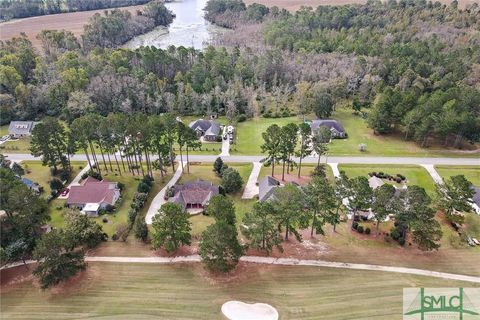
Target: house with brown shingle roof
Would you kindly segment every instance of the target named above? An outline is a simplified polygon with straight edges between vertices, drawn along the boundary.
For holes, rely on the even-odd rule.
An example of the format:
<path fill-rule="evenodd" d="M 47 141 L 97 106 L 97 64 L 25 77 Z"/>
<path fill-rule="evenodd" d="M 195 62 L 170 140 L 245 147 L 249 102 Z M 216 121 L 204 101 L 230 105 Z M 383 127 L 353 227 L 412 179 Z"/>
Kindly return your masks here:
<path fill-rule="evenodd" d="M 198 179 L 198 180 L 185 183 L 186 184 L 178 184 L 174 186 L 174 196 L 169 199 L 169 202 L 176 203 L 180 205 L 185 209 L 203 209 L 209 202 L 211 198 L 219 193 L 219 187 L 208 181 Z"/>
<path fill-rule="evenodd" d="M 77 208 L 89 216 L 97 216 L 100 209 L 104 209 L 109 205 L 114 205 L 120 197 L 120 190 L 118 187 L 116 182 L 111 182 L 104 180 L 100 181 L 94 178 L 89 176 L 78 186 L 72 186 L 68 195 L 67 204 L 70 208 Z"/>

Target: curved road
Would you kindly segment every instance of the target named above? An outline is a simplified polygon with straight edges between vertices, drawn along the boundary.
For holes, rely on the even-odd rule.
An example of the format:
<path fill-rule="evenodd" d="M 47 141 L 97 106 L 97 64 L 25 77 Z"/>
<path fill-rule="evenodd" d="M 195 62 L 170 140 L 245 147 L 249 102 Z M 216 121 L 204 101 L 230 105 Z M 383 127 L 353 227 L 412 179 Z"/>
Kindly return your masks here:
<path fill-rule="evenodd" d="M 258 257 L 259 256 L 244 256 L 239 260 L 250 263 L 275 265 L 294 266 L 309 266 L 348 269 L 376 271 L 398 273 L 432 277 L 476 283 L 480 283 L 480 277 L 456 274 L 433 271 L 421 269 L 401 267 L 388 266 L 364 264 L 325 261 L 321 260 L 304 260 L 288 258 Z M 191 255 L 189 256 L 167 257 L 113 257 L 91 256 L 84 257 L 87 262 L 105 262 L 128 263 L 168 264 L 183 263 L 197 263 L 202 261 L 199 255 Z M 5 266 L 0 269 L 7 269 L 24 264 L 20 262 Z M 30 260 L 25 263 L 30 264 L 36 261 Z"/>

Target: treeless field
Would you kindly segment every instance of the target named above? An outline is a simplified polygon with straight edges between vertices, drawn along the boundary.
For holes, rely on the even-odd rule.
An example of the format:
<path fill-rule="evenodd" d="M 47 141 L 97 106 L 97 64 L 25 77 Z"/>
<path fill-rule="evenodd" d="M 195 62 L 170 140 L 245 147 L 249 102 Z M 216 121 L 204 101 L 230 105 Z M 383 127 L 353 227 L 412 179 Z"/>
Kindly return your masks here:
<path fill-rule="evenodd" d="M 6 40 L 19 35 L 24 32 L 37 49 L 41 48 L 40 41 L 36 40 L 36 35 L 42 30 L 46 29 L 55 30 L 59 30 L 64 29 L 72 32 L 79 38 L 83 31 L 83 27 L 88 21 L 88 19 L 96 13 L 103 13 L 106 9 L 99 10 L 87 11 L 69 13 L 57 14 L 13 20 L 6 22 L 0 24 L 0 40 Z M 140 5 L 120 8 L 122 10 L 127 10 L 133 13 L 141 9 L 144 5 Z"/>
<path fill-rule="evenodd" d="M 2 319 L 83 319 L 87 318 L 112 319 L 223 319 L 220 310 L 223 303 L 230 300 L 267 303 L 277 308 L 281 319 L 401 319 L 402 309 L 402 289 L 408 287 L 479 287 L 475 284 L 434 278 L 382 272 L 291 266 L 254 265 L 241 263 L 236 271 L 226 276 L 216 276 L 206 272 L 200 264 L 165 265 L 97 263 L 89 263 L 87 270 L 69 281 L 54 288 L 42 291 L 36 282 L 22 266 L 16 270 L 1 270 L 2 280 L 10 280 L 0 287 Z"/>
<path fill-rule="evenodd" d="M 281 8 L 284 8 L 290 11 L 294 11 L 298 10 L 301 6 L 309 6 L 315 8 L 321 5 L 336 5 L 359 4 L 365 4 L 368 0 L 243 0 L 248 5 L 254 3 L 258 3 L 263 4 L 269 7 L 273 6 L 277 6 Z M 464 7 L 470 4 L 477 2 L 477 0 L 458 0 L 459 4 L 459 7 Z M 451 0 L 437 0 L 443 4 L 447 4 L 451 3 Z"/>

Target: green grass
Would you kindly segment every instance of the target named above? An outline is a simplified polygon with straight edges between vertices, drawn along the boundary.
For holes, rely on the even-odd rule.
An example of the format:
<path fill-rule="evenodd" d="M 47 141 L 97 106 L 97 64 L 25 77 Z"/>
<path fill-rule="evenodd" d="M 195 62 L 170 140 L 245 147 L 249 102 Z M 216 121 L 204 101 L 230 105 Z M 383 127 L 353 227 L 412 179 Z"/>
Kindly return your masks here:
<path fill-rule="evenodd" d="M 48 182 L 54 178 L 50 172 L 50 168 L 42 165 L 41 161 L 23 161 L 19 164 L 24 168 L 26 173 L 23 177 L 27 178 L 37 183 L 44 188 L 43 196 L 47 197 L 51 194 L 51 190 Z M 72 169 L 71 179 L 72 181 L 81 170 L 80 167 L 84 167 L 86 164 L 86 162 L 78 161 L 71 161 Z"/>
<path fill-rule="evenodd" d="M 301 176 L 304 177 L 309 177 L 316 167 L 316 165 L 312 164 L 303 164 L 302 167 L 301 172 Z M 259 176 L 258 180 L 262 179 L 263 177 L 271 175 L 272 169 L 271 165 L 268 167 L 262 166 Z M 327 177 L 330 181 L 334 181 L 334 177 L 330 165 L 325 165 Z M 280 176 L 281 176 L 282 172 L 282 166 L 283 165 L 280 164 L 276 165 L 274 170 L 275 170 L 274 174 Z M 293 172 L 291 174 L 295 176 L 297 176 L 298 172 L 298 168 L 294 168 Z M 286 173 L 286 168 L 285 170 L 285 175 Z"/>
<path fill-rule="evenodd" d="M 402 136 L 393 134 L 387 135 L 374 135 L 373 130 L 368 128 L 364 119 L 359 116 L 353 114 L 351 109 L 347 108 L 337 108 L 331 118 L 340 121 L 348 134 L 348 139 L 334 139 L 329 146 L 329 153 L 333 155 L 382 156 L 404 156 L 427 157 L 441 157 L 445 156 L 452 157 L 478 157 L 478 155 L 465 153 L 453 148 L 447 148 L 440 146 L 433 146 L 429 148 L 422 148 L 414 142 L 410 141 L 405 141 Z M 367 146 L 367 152 L 360 152 L 358 145 L 364 142 Z"/>
<path fill-rule="evenodd" d="M 350 164 L 339 164 L 339 171 L 345 171 L 348 177 L 364 176 L 368 178 L 368 173 L 374 171 L 387 173 L 394 176 L 397 174 L 403 174 L 407 179 L 407 186 L 416 185 L 423 187 L 430 196 L 433 196 L 435 192 L 435 184 L 426 170 L 420 166 L 410 165 L 372 165 Z"/>
<path fill-rule="evenodd" d="M 29 280 L 12 285 L 2 293 L 1 306 L 3 319 L 68 319 L 91 318 L 116 319 L 222 319 L 221 307 L 224 302 L 231 300 L 268 303 L 277 308 L 281 319 L 402 319 L 402 293 L 404 287 L 474 287 L 479 285 L 450 280 L 381 272 L 293 266 L 263 266 L 248 265 L 240 269 L 234 278 L 212 278 L 199 264 L 167 266 L 139 264 L 89 263 L 88 269 L 77 280 L 53 290 L 42 291 Z"/>
<path fill-rule="evenodd" d="M 286 118 L 254 118 L 244 122 L 238 123 L 237 128 L 237 139 L 236 144 L 232 145 L 230 149 L 230 154 L 243 155 L 260 155 L 262 151 L 260 147 L 263 143 L 262 133 L 271 125 L 275 124 L 282 126 L 292 122 L 299 124 L 300 122 L 299 118 L 295 117 L 290 117 Z"/>
<path fill-rule="evenodd" d="M 480 166 L 435 166 L 436 170 L 444 180 L 456 175 L 463 175 L 471 182 L 476 186 L 480 186 Z"/>

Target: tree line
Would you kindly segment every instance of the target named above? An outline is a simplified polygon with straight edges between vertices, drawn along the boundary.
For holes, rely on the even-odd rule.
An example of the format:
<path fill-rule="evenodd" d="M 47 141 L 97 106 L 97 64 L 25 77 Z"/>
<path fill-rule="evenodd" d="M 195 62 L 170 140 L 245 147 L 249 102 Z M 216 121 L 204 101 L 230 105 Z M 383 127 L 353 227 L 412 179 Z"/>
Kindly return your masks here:
<path fill-rule="evenodd" d="M 350 70 L 340 70 L 340 75 L 331 75 L 329 84 L 323 84 L 325 91 L 337 101 L 347 98 L 354 109 L 365 117 L 369 126 L 377 134 L 402 133 L 405 139 L 417 141 L 422 147 L 427 147 L 432 139 L 439 140 L 446 146 L 461 147 L 463 142 L 473 143 L 479 141 L 480 124 L 478 63 L 477 58 L 480 51 L 479 25 L 480 11 L 478 4 L 472 4 L 464 10 L 459 9 L 456 0 L 449 6 L 429 1 L 368 1 L 365 5 L 320 6 L 316 9 L 305 7 L 293 13 L 278 10 L 278 8 L 262 9 L 262 18 L 253 21 L 246 18 L 250 7 L 237 0 L 211 0 L 207 6 L 207 16 L 213 22 L 221 24 L 225 17 L 232 22 L 226 27 L 237 28 L 233 40 L 225 39 L 224 43 L 239 46 L 251 46 L 257 51 L 267 51 L 273 48 L 280 49 L 298 59 L 308 55 L 332 60 L 316 68 L 320 73 L 331 66 L 337 67 L 348 63 L 352 56 L 356 58 L 357 64 L 353 75 Z M 333 54 L 337 59 L 330 59 Z M 337 81 L 342 81 L 339 88 Z"/>
<path fill-rule="evenodd" d="M 4 21 L 6 20 L 24 18 L 52 14 L 71 12 L 86 11 L 111 8 L 145 4 L 151 0 L 97 0 L 93 1 L 77 0 L 2 0 L 0 3 L 0 20 Z"/>

